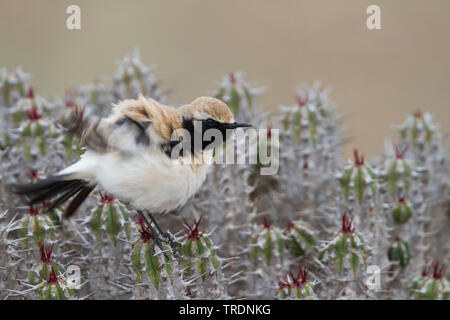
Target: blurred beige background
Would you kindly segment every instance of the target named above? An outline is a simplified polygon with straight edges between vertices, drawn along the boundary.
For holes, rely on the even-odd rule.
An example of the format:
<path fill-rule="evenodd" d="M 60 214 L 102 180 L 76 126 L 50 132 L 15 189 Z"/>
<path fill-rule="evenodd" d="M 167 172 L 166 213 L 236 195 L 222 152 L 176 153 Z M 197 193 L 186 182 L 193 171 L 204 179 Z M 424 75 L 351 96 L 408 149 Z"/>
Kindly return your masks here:
<path fill-rule="evenodd" d="M 354 138 L 346 148 L 346 156 L 355 145 L 370 155 L 382 150 L 385 136 L 394 135 L 389 126 L 402 122 L 406 114 L 420 108 L 432 111 L 446 134 L 450 117 L 450 1 L 416 0 L 342 0 L 336 1 L 314 0 L 274 0 L 180 1 L 44 0 L 0 0 L 0 65 L 11 67 L 20 65 L 33 75 L 32 82 L 39 93 L 45 96 L 61 95 L 67 86 L 86 83 L 112 73 L 115 69 L 115 61 L 139 46 L 144 64 L 157 66 L 157 74 L 164 88 L 173 88 L 169 103 L 189 102 L 195 97 L 210 92 L 222 75 L 237 70 L 243 71 L 254 85 L 267 85 L 267 90 L 258 102 L 267 110 L 275 110 L 279 104 L 293 104 L 294 87 L 304 82 L 310 83 L 316 79 L 333 88 L 332 99 L 337 102 L 338 112 L 352 115 L 345 125 Z M 81 7 L 82 29 L 78 31 L 66 30 L 66 7 L 75 3 Z M 366 7 L 371 4 L 378 4 L 381 8 L 382 30 L 369 31 L 366 27 Z"/>

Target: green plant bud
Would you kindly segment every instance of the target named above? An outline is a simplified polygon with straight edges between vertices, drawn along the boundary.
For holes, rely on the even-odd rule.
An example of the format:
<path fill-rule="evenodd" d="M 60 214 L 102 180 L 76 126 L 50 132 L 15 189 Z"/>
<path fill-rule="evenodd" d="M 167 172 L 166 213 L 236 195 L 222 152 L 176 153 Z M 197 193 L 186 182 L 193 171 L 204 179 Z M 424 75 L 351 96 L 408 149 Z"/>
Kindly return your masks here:
<path fill-rule="evenodd" d="M 109 237 L 113 241 L 114 247 L 117 243 L 117 235 L 123 230 L 129 240 L 130 234 L 130 220 L 128 212 L 124 206 L 117 200 L 112 197 L 112 196 L 105 193 L 100 193 L 100 201 L 97 207 L 96 207 L 91 210 L 90 225 L 96 236 L 99 242 L 105 230 Z"/>
<path fill-rule="evenodd" d="M 216 274 L 220 267 L 220 259 L 216 253 L 216 248 L 213 244 L 208 234 L 204 233 L 199 230 L 200 219 L 198 220 L 194 220 L 194 224 L 192 227 L 186 223 L 184 225 L 185 235 L 180 240 L 183 256 L 183 266 L 186 275 L 188 275 L 195 271 L 196 274 L 201 276 L 202 280 L 205 281 L 207 274 Z"/>
<path fill-rule="evenodd" d="M 64 276 L 57 274 L 55 270 L 51 267 L 50 274 L 48 277 L 44 275 L 42 277 L 46 279 L 42 283 L 37 286 L 37 291 L 39 295 L 42 300 L 66 300 L 68 297 L 73 296 L 73 290 L 68 285 L 66 280 Z"/>
<path fill-rule="evenodd" d="M 21 227 L 19 230 L 19 237 L 23 239 L 24 246 L 28 248 L 28 242 L 31 237 L 36 245 L 39 246 L 45 239 L 48 235 L 52 240 L 54 237 L 54 230 L 59 226 L 55 226 L 54 221 L 46 214 L 40 213 L 44 208 L 30 206 L 29 213 L 24 215 L 21 222 Z"/>
<path fill-rule="evenodd" d="M 307 280 L 308 270 L 300 265 L 299 266 L 299 270 L 296 276 L 291 272 L 284 278 L 278 281 L 278 285 L 277 296 L 281 299 L 292 299 L 313 300 L 317 299 L 313 291 L 315 283 Z"/>
<path fill-rule="evenodd" d="M 8 108 L 12 107 L 18 99 L 25 96 L 29 89 L 29 75 L 23 72 L 21 68 L 10 69 L 6 68 L 0 68 L 0 106 L 4 106 Z"/>
<path fill-rule="evenodd" d="M 219 86 L 213 94 L 214 97 L 223 101 L 228 105 L 235 116 L 235 117 L 247 122 L 253 111 L 254 98 L 261 93 L 262 89 L 251 87 L 245 80 L 243 74 L 239 73 L 232 73 L 224 77 L 219 85 Z"/>
<path fill-rule="evenodd" d="M 425 268 L 420 275 L 413 277 L 409 282 L 408 280 L 409 295 L 413 298 L 417 300 L 447 300 L 449 297 L 450 287 L 449 282 L 445 279 L 446 269 L 446 265 L 440 265 L 437 261 L 432 265 L 430 273 L 429 268 Z"/>
<path fill-rule="evenodd" d="M 409 204 L 404 198 L 400 198 L 397 203 L 396 207 L 394 208 L 392 212 L 394 220 L 397 223 L 404 223 L 408 221 L 411 217 L 412 213 L 412 210 Z"/>
<path fill-rule="evenodd" d="M 412 115 L 408 116 L 404 123 L 400 125 L 398 130 L 400 134 L 401 141 L 409 145 L 414 149 L 418 147 L 421 142 L 430 143 L 436 135 L 436 126 L 432 120 L 431 114 L 427 113 L 423 113 L 419 110 Z"/>
<path fill-rule="evenodd" d="M 354 149 L 354 156 L 355 160 L 353 164 L 346 168 L 338 177 L 341 187 L 342 193 L 347 200 L 351 189 L 353 189 L 354 193 L 360 204 L 363 202 L 364 195 L 367 188 L 371 188 L 372 193 L 372 197 L 374 197 L 376 193 L 376 189 L 375 182 L 378 179 L 376 174 L 369 165 L 365 164 L 364 156 L 359 157 L 358 150 Z"/>
<path fill-rule="evenodd" d="M 136 49 L 132 54 L 123 58 L 119 64 L 113 79 L 114 80 L 113 87 L 113 95 L 116 100 L 122 100 L 128 98 L 137 98 L 140 93 L 145 96 L 156 100 L 163 103 L 165 99 L 165 94 L 161 93 L 158 88 L 159 84 L 155 77 L 155 76 L 151 69 L 143 64 L 139 57 L 139 53 Z"/>
<path fill-rule="evenodd" d="M 349 219 L 345 213 L 342 217 L 342 229 L 319 251 L 319 259 L 325 262 L 333 262 L 336 266 L 338 273 L 342 274 L 346 261 L 351 268 L 355 277 L 361 263 L 365 264 L 366 259 L 365 246 L 363 238 L 359 233 L 355 232 L 355 228 L 352 227 L 353 219 Z"/>
<path fill-rule="evenodd" d="M 301 221 L 295 222 L 288 220 L 287 227 L 284 231 L 284 236 L 286 247 L 288 250 L 296 256 L 301 256 L 308 252 L 312 252 L 315 251 L 316 241 L 315 237 L 315 233 L 311 226 Z"/>
<path fill-rule="evenodd" d="M 257 261 L 260 254 L 262 254 L 265 262 L 269 264 L 274 256 L 277 256 L 281 263 L 284 257 L 284 250 L 286 246 L 285 239 L 284 235 L 282 230 L 276 227 L 271 225 L 265 218 L 263 226 L 256 226 L 253 231 L 251 239 L 251 243 L 250 254 L 253 260 Z"/>
<path fill-rule="evenodd" d="M 403 241 L 398 238 L 397 238 L 392 245 L 388 250 L 388 260 L 398 262 L 401 268 L 404 268 L 409 264 L 411 256 L 409 247 L 407 242 Z"/>
<path fill-rule="evenodd" d="M 148 278 L 156 289 L 159 289 L 161 281 L 161 277 L 168 278 L 172 283 L 173 259 L 172 252 L 169 247 L 164 245 L 164 254 L 158 246 L 156 246 L 154 237 L 144 222 L 140 219 L 139 221 L 138 230 L 140 234 L 140 238 L 132 244 L 132 248 L 131 259 L 134 270 L 136 274 L 136 281 L 139 283 L 143 282 L 144 278 L 144 274 L 146 274 Z"/>
<path fill-rule="evenodd" d="M 52 259 L 53 244 L 49 247 L 45 247 L 43 241 L 40 245 L 40 249 L 41 257 L 39 262 L 34 264 L 31 269 L 28 280 L 29 280 L 30 284 L 34 285 L 38 283 L 42 283 L 51 276 L 51 270 L 53 269 L 57 276 L 64 276 L 64 268 Z"/>

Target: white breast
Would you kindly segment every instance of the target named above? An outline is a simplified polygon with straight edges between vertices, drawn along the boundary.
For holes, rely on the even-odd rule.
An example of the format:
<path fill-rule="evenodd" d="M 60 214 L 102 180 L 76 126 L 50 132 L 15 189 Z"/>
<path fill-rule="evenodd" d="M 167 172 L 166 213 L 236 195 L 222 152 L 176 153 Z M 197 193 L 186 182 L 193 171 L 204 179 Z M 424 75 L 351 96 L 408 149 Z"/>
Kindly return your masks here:
<path fill-rule="evenodd" d="M 160 152 L 150 152 L 125 156 L 115 153 L 99 154 L 92 152 L 87 152 L 79 162 L 70 167 L 70 171 L 85 172 L 84 176 L 77 175 L 81 178 L 85 178 L 89 180 L 94 180 L 105 190 L 120 199 L 128 202 L 136 208 L 147 210 L 153 213 L 161 213 L 175 209 L 183 205 L 200 187 L 205 179 L 209 164 L 186 164 L 178 160 L 173 160 Z"/>

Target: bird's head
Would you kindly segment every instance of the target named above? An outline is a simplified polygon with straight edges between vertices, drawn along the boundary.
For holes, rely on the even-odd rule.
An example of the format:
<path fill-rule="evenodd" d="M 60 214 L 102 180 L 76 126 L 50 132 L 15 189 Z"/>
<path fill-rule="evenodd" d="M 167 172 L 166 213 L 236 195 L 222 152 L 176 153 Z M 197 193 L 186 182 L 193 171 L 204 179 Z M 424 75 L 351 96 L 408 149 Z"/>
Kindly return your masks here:
<path fill-rule="evenodd" d="M 225 103 L 218 99 L 210 97 L 199 97 L 189 104 L 182 106 L 179 110 L 185 120 L 201 121 L 204 126 L 210 128 L 215 128 L 220 129 L 224 128 L 229 129 L 234 129 L 240 127 L 251 127 L 251 125 L 245 123 L 235 122 L 234 116 L 230 109 Z"/>
<path fill-rule="evenodd" d="M 179 111 L 182 117 L 183 124 L 183 128 L 188 130 L 189 132 L 194 133 L 195 128 L 200 127 L 203 134 L 209 129 L 216 129 L 220 131 L 225 139 L 229 137 L 230 129 L 234 129 L 242 127 L 251 127 L 250 124 L 235 121 L 233 114 L 228 106 L 220 100 L 210 97 L 199 97 L 192 102 L 179 108 Z"/>

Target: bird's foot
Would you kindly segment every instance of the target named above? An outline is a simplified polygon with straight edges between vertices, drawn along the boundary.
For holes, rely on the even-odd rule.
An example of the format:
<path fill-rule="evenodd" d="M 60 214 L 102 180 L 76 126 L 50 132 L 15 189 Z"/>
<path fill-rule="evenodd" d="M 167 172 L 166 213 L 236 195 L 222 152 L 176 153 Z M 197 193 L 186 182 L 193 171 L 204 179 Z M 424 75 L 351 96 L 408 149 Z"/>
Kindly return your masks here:
<path fill-rule="evenodd" d="M 167 253 L 167 248 L 162 244 L 167 243 L 167 240 L 162 237 L 159 226 L 155 224 L 153 217 L 150 215 L 151 218 L 157 229 L 154 228 L 152 224 L 139 209 L 137 212 L 146 226 L 148 230 L 147 231 L 153 239 L 153 242 L 151 248 L 152 253 L 156 245 L 161 250 L 168 261 L 169 257 Z"/>
<path fill-rule="evenodd" d="M 178 244 L 175 239 L 173 235 L 169 232 L 163 232 L 161 228 L 154 218 L 152 214 L 148 212 L 148 217 L 149 215 L 150 219 L 156 228 L 159 233 L 159 235 L 165 238 L 166 239 L 161 239 L 161 241 L 170 246 L 173 255 L 176 255 L 176 247 Z"/>
<path fill-rule="evenodd" d="M 175 239 L 173 235 L 169 232 L 163 232 L 159 225 L 153 217 L 151 213 L 148 214 L 150 221 L 146 218 L 144 214 L 139 210 L 137 211 L 141 218 L 147 226 L 149 232 L 154 239 L 153 244 L 151 249 L 153 250 L 156 245 L 164 255 L 167 260 L 171 259 L 168 254 L 168 250 L 167 246 L 170 246 L 173 256 L 176 256 L 177 252 L 176 248 L 178 244 Z"/>
<path fill-rule="evenodd" d="M 170 260 L 170 258 L 168 254 L 168 247 L 170 247 L 170 251 L 172 252 L 172 256 L 177 256 L 177 248 L 179 244 L 175 239 L 173 235 L 169 232 L 161 233 L 155 230 L 154 239 L 155 239 L 154 244 L 155 245 L 156 244 L 160 249 L 163 253 L 166 259 L 166 260 Z"/>
<path fill-rule="evenodd" d="M 170 247 L 172 251 L 172 253 L 175 257 L 177 254 L 177 247 L 179 246 L 179 242 L 177 241 L 176 240 L 174 236 L 169 232 L 166 232 L 161 235 L 167 239 L 166 242 Z"/>

